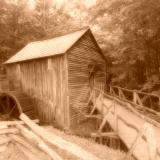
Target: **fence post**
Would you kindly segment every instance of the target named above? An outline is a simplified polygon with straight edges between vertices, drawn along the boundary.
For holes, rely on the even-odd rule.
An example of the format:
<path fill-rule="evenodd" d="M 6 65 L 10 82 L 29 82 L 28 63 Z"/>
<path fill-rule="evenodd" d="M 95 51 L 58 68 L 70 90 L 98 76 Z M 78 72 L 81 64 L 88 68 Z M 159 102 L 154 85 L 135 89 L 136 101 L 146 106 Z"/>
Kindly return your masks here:
<path fill-rule="evenodd" d="M 136 105 L 137 104 L 136 93 L 134 90 L 133 95 L 133 101 Z"/>
<path fill-rule="evenodd" d="M 133 94 L 133 102 L 136 104 L 143 106 L 143 104 L 138 94 L 134 91 Z"/>

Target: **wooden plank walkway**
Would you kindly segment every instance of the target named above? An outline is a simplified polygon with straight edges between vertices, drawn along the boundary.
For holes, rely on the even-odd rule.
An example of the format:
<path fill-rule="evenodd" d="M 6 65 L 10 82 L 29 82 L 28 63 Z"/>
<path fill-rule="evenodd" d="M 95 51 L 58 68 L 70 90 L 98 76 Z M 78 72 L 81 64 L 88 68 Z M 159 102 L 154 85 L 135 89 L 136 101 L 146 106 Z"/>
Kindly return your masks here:
<path fill-rule="evenodd" d="M 133 96 L 133 102 L 131 102 L 125 98 L 124 97 L 123 92 L 119 91 L 118 95 L 114 92 L 116 91 L 111 90 L 112 95 L 110 95 L 106 94 L 99 90 L 94 90 L 99 93 L 97 97 L 96 103 L 95 103 L 91 112 L 90 116 L 92 116 L 94 110 L 96 109 L 103 117 L 102 123 L 99 128 L 99 132 L 103 135 L 103 134 L 102 130 L 106 123 L 110 123 L 109 124 L 113 130 L 120 138 L 124 143 L 130 151 L 129 152 L 129 156 L 133 154 L 138 160 L 159 160 L 160 158 L 160 123 L 156 121 L 155 117 L 151 117 L 145 112 L 155 114 L 159 117 L 159 113 L 156 111 L 149 109 L 146 107 L 142 106 L 142 103 L 140 99 L 134 92 Z M 136 106 L 141 106 L 143 112 L 139 112 L 139 111 Z M 100 98 L 100 93 L 103 98 Z M 125 157 L 124 156 L 124 160 L 127 158 Z"/>

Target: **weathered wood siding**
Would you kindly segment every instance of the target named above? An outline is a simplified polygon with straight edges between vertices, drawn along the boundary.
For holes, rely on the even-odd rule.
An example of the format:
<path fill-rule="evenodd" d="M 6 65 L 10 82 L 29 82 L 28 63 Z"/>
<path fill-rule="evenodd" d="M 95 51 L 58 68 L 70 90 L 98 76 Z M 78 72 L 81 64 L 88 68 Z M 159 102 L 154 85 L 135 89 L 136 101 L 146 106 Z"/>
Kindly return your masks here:
<path fill-rule="evenodd" d="M 21 90 L 20 75 L 20 65 L 17 63 L 13 63 L 15 64 L 11 64 L 7 65 L 7 78 L 9 82 L 9 90 L 15 90 L 20 91 Z"/>
<path fill-rule="evenodd" d="M 30 95 L 35 100 L 37 113 L 42 121 L 48 122 L 52 122 L 55 120 L 63 127 L 68 127 L 78 120 L 82 120 L 80 119 L 83 118 L 83 112 L 87 112 L 88 109 L 87 104 L 90 94 L 93 90 L 93 88 L 98 88 L 103 89 L 105 84 L 106 72 L 106 64 L 105 59 L 98 46 L 90 30 L 88 30 L 65 54 L 48 58 L 42 58 L 24 62 L 9 64 L 7 68 L 8 68 L 9 78 L 13 83 L 14 89 L 18 88 L 23 91 Z M 94 70 L 92 72 L 92 66 L 95 66 Z"/>
<path fill-rule="evenodd" d="M 94 77 L 93 82 L 94 80 L 94 85 L 93 87 L 99 88 L 103 88 L 105 84 L 105 66 L 106 64 L 104 59 L 100 52 L 100 50 L 97 45 L 90 31 L 88 31 L 68 52 L 68 81 L 69 97 L 70 113 L 71 125 L 74 125 L 79 119 L 83 118 L 83 114 L 80 112 L 87 112 L 88 107 L 86 107 L 87 103 L 91 90 L 90 84 L 90 80 L 89 65 L 94 64 L 100 64 L 101 66 L 101 71 L 98 71 L 94 73 Z"/>
<path fill-rule="evenodd" d="M 36 109 L 40 119 L 45 122 L 52 122 L 56 120 L 60 126 L 65 127 L 68 125 L 67 118 L 67 114 L 65 111 L 65 109 L 67 101 L 66 94 L 67 90 L 66 81 L 65 58 L 64 54 L 59 56 L 55 56 L 51 58 L 46 58 L 29 61 L 19 63 L 20 73 L 20 83 L 23 91 L 30 95 L 35 101 L 35 103 L 37 107 Z M 9 72 L 12 73 L 17 74 L 17 69 L 13 66 L 16 64 L 11 64 L 9 68 Z"/>

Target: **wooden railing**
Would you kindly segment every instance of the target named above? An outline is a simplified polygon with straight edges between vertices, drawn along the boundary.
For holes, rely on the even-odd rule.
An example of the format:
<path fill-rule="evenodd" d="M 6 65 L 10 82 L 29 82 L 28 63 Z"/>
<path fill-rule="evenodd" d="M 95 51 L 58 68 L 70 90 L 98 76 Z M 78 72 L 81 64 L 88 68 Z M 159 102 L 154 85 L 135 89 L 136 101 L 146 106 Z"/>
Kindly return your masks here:
<path fill-rule="evenodd" d="M 98 107 L 100 113 L 105 113 L 103 114 L 104 116 L 101 125 L 100 124 L 98 135 L 107 121 L 108 122 L 114 126 L 113 119 L 110 121 L 111 117 L 107 119 L 109 112 L 110 111 L 113 116 L 116 120 L 115 121 L 117 127 L 118 125 L 118 119 L 122 122 L 127 126 L 137 131 L 137 136 L 133 142 L 129 149 L 129 151 L 126 155 L 123 160 L 127 160 L 131 155 L 137 144 L 138 139 L 144 137 L 147 145 L 149 148 L 155 146 L 154 150 L 155 152 L 153 155 L 150 151 L 148 154 L 150 158 L 148 159 L 154 159 L 155 155 L 160 155 L 160 151 L 158 147 L 158 146 L 152 144 L 156 144 L 156 139 L 152 133 L 154 133 L 153 126 L 159 128 L 160 128 L 160 113 L 158 109 L 160 109 L 160 96 L 158 95 L 150 94 L 138 91 L 132 90 L 127 89 L 115 86 L 109 86 L 109 91 L 107 87 L 107 94 L 103 91 L 96 88 L 94 89 L 97 95 L 98 95 L 96 99 L 100 102 L 101 101 L 99 97 L 104 97 L 102 103 L 95 103 L 95 105 L 100 106 L 102 107 Z M 134 124 L 134 119 L 132 125 L 129 121 L 128 123 L 128 118 L 124 119 L 124 113 L 123 115 L 120 109 L 118 113 L 117 110 L 118 106 L 120 108 L 124 107 L 130 111 L 141 119 L 146 123 L 144 123 L 142 128 L 138 128 L 136 124 Z M 93 113 L 93 109 L 97 109 L 96 108 L 94 105 L 90 114 L 90 118 Z M 117 132 L 121 129 L 115 129 L 114 131 L 119 134 L 124 132 Z M 108 97 L 112 103 L 107 103 L 110 101 L 105 101 Z M 107 134 L 101 134 L 106 136 L 108 136 L 108 132 Z M 107 111 L 103 109 L 104 107 L 108 110 Z M 145 102 L 149 99 L 149 103 Z M 155 103 L 154 109 L 153 107 L 153 103 Z M 100 136 L 95 134 L 94 134 L 93 136 Z M 150 132 L 146 131 L 148 130 L 152 132 Z M 117 104 L 121 104 L 122 105 L 117 105 Z M 112 112 L 111 108 L 113 108 Z M 139 112 L 143 112 L 143 114 L 141 113 Z"/>
<path fill-rule="evenodd" d="M 123 88 L 116 86 L 109 86 L 109 91 L 108 91 L 110 95 L 115 96 L 123 100 L 126 100 L 131 102 L 140 107 L 141 107 L 145 106 L 144 107 L 150 110 L 150 109 L 156 111 L 156 112 L 160 112 L 160 95 L 156 95 L 143 92 L 142 92 L 135 90 L 131 90 Z"/>

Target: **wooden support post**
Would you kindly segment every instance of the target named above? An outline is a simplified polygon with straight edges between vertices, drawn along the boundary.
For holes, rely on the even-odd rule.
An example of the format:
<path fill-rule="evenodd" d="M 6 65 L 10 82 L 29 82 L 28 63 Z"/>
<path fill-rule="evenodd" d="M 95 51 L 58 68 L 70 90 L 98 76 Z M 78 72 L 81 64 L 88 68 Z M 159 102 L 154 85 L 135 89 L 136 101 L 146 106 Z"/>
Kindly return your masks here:
<path fill-rule="evenodd" d="M 112 95 L 116 95 L 114 90 L 111 86 L 110 91 L 111 96 Z"/>
<path fill-rule="evenodd" d="M 102 96 L 101 92 L 96 100 L 94 105 L 90 113 L 90 115 L 92 115 L 96 108 L 97 102 Z"/>
<path fill-rule="evenodd" d="M 136 93 L 137 92 L 133 92 L 133 101 L 136 105 L 137 104 Z"/>
<path fill-rule="evenodd" d="M 119 87 L 118 89 L 119 97 L 123 99 L 125 99 L 126 98 L 123 92 Z"/>
<path fill-rule="evenodd" d="M 91 100 L 93 96 L 93 91 L 91 91 L 91 93 L 87 103 L 87 105 L 88 107 L 89 103 Z"/>
<path fill-rule="evenodd" d="M 143 106 L 143 104 L 138 94 L 137 95 L 137 100 L 139 104 L 139 105 Z"/>
<path fill-rule="evenodd" d="M 113 100 L 113 102 L 109 108 L 108 108 L 107 112 L 104 117 L 100 126 L 98 130 L 98 132 L 101 132 L 103 128 L 107 121 L 108 114 L 112 107 L 113 107 L 113 103 L 116 103 L 114 101 L 116 100 Z"/>
<path fill-rule="evenodd" d="M 101 132 L 104 127 L 105 123 L 106 125 L 108 115 L 106 114 L 102 121 L 102 122 L 98 130 L 98 132 Z"/>
<path fill-rule="evenodd" d="M 136 104 L 143 106 L 143 104 L 139 96 L 136 92 L 133 92 L 133 102 Z"/>

